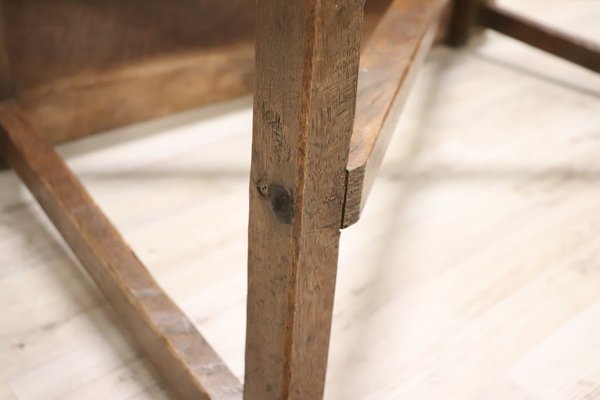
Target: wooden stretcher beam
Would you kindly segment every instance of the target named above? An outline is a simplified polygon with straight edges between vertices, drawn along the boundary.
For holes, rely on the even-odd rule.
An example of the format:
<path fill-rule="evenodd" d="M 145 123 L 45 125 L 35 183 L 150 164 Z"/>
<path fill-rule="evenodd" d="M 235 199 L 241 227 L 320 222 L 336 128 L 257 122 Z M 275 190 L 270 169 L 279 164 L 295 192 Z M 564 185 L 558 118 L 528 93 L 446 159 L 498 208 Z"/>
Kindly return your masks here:
<path fill-rule="evenodd" d="M 485 27 L 489 28 L 557 56 L 596 72 L 600 72 L 600 45 L 582 38 L 576 37 L 543 25 L 501 8 L 491 3 L 482 2 L 477 13 L 477 22 Z"/>
<path fill-rule="evenodd" d="M 12 101 L 0 104 L 0 153 L 25 183 L 62 235 L 89 274 L 94 280 L 152 362 L 165 378 L 180 400 L 240 400 L 242 396 L 241 384 L 196 329 L 192 323 L 158 285 L 115 228 L 109 221 L 51 145 L 44 141 L 27 121 L 20 109 Z"/>
<path fill-rule="evenodd" d="M 347 227 L 357 221 L 370 191 L 402 109 L 415 77 L 434 41 L 440 18 L 448 2 L 444 0 L 394 0 L 372 35 L 361 56 L 355 123 L 349 151 L 345 207 L 342 227 Z"/>

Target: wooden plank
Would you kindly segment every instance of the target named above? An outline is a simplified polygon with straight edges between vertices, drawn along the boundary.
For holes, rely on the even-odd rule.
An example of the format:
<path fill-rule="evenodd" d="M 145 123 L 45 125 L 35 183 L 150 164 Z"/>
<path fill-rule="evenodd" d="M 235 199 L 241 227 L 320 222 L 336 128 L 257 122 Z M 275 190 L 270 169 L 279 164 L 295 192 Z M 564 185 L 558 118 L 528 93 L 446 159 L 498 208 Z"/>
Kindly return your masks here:
<path fill-rule="evenodd" d="M 174 392 L 183 400 L 228 400 L 241 399 L 241 385 L 190 321 L 158 285 L 107 218 L 103 214 L 51 145 L 44 141 L 27 121 L 18 106 L 13 102 L 5 102 L 0 107 L 0 153 L 16 171 L 31 191 L 90 275 L 104 293 L 107 300 L 121 317 L 124 324 L 137 340 L 149 358 L 170 384 Z"/>
<path fill-rule="evenodd" d="M 255 19 L 252 0 L 229 0 L 226 5 L 212 0 L 178 1 L 146 0 L 5 0 L 7 46 L 14 72 L 17 96 L 24 111 L 43 136 L 55 143 L 216 102 L 247 94 L 253 88 L 253 36 Z"/>
<path fill-rule="evenodd" d="M 310 0 L 299 2 L 284 0 L 260 0 L 258 4 L 256 93 L 255 97 L 250 196 L 249 245 L 249 273 L 247 317 L 245 400 L 317 400 L 322 398 L 326 371 L 344 194 L 344 178 L 354 114 L 363 6 L 363 1 Z"/>
<path fill-rule="evenodd" d="M 344 228 L 357 221 L 374 181 L 400 113 L 417 73 L 435 38 L 439 19 L 447 4 L 446 0 L 395 0 L 390 7 L 373 34 L 361 58 L 358 86 L 357 113 L 349 153 L 347 168 L 347 189 L 343 223 Z"/>
<path fill-rule="evenodd" d="M 168 2 L 161 0 L 85 0 L 4 0 L 6 7 L 7 48 L 15 74 L 16 93 L 23 110 L 48 141 L 56 143 L 134 123 L 249 94 L 254 90 L 254 76 L 255 0 L 229 0 L 225 3 L 212 0 L 178 1 Z M 368 0 L 366 7 L 369 16 L 366 30 L 375 26 L 390 0 Z"/>
<path fill-rule="evenodd" d="M 190 54 L 169 56 L 149 61 L 145 61 L 98 73 L 84 73 L 47 84 L 42 87 L 18 92 L 19 103 L 28 117 L 50 142 L 59 143 L 76 139 L 84 136 L 183 111 L 249 94 L 253 88 L 253 42 L 248 42 L 218 48 L 201 50 Z"/>
<path fill-rule="evenodd" d="M 478 13 L 478 22 L 482 25 L 564 59 L 570 61 L 600 74 L 600 44 L 581 38 L 573 36 L 536 22 L 492 4 L 482 3 Z"/>

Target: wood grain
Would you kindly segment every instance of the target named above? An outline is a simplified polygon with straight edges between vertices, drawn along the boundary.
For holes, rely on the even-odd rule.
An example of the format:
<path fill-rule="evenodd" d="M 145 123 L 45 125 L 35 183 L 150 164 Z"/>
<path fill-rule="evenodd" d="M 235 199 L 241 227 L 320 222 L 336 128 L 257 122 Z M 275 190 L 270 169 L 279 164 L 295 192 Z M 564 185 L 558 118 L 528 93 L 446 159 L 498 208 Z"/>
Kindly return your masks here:
<path fill-rule="evenodd" d="M 225 3 L 212 0 L 181 1 L 143 0 L 85 0 L 81 1 L 59 0 L 4 0 L 7 43 L 7 51 L 12 63 L 18 100 L 28 117 L 48 140 L 55 143 L 216 102 L 252 93 L 254 73 L 255 0 L 229 0 Z M 369 16 L 366 30 L 374 27 L 390 0 L 369 0 L 366 7 Z"/>
<path fill-rule="evenodd" d="M 192 323 L 158 285 L 121 236 L 99 209 L 53 148 L 38 135 L 18 107 L 12 102 L 5 102 L 0 107 L 0 149 L 2 155 L 21 177 L 63 236 L 84 267 L 97 284 L 154 365 L 168 381 L 173 390 L 181 400 L 228 400 L 241 399 L 241 385 L 196 329 Z"/>
<path fill-rule="evenodd" d="M 18 99 L 30 119 L 51 142 L 59 142 L 143 120 L 242 95 L 252 90 L 252 72 L 254 17 L 252 11 L 253 0 L 230 0 L 226 5 L 210 0 L 187 1 L 135 0 L 122 1 L 116 0 L 4 0 L 8 52 L 11 60 Z"/>
<path fill-rule="evenodd" d="M 600 76 L 496 33 L 456 51 L 442 46 L 432 49 L 415 83 L 358 227 L 343 230 L 325 400 L 481 399 L 510 400 L 596 400 L 600 393 L 600 266 L 598 255 L 600 251 L 600 157 Z M 214 114 L 211 107 L 175 124 L 156 121 L 59 146 L 59 151 L 168 293 L 180 304 L 238 378 L 243 376 L 247 240 L 247 200 L 251 137 L 251 103 L 245 99 L 231 105 L 235 112 Z M 165 383 L 120 327 L 115 315 L 79 268 L 11 170 L 0 173 L 0 392 L 11 400 L 174 400 Z M 580 0 L 567 7 L 562 1 L 504 0 L 500 3 L 531 18 L 584 37 L 600 37 L 600 2 Z"/>
<path fill-rule="evenodd" d="M 312 0 L 301 2 L 282 0 L 262 0 L 258 2 L 256 88 L 254 107 L 250 200 L 245 400 L 320 400 L 323 396 L 335 285 L 344 193 L 344 177 L 354 116 L 363 8 L 363 1 Z"/>
<path fill-rule="evenodd" d="M 371 37 L 361 57 L 358 87 L 357 113 L 350 145 L 347 169 L 347 189 L 343 223 L 343 227 L 347 227 L 358 220 L 374 181 L 389 141 L 398 121 L 400 112 L 409 93 L 416 75 L 436 36 L 438 22 L 447 4 L 446 0 L 396 0 L 392 4 Z"/>

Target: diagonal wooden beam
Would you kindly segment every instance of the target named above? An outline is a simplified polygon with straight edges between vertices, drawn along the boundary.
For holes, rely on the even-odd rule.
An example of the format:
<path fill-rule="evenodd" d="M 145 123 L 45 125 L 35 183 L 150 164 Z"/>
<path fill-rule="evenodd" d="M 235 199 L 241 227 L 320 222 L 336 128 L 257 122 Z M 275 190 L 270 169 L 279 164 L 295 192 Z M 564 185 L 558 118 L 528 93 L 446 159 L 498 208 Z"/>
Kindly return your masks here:
<path fill-rule="evenodd" d="M 600 44 L 562 32 L 541 24 L 504 9 L 492 3 L 481 2 L 477 15 L 477 23 L 542 50 L 582 66 L 600 74 Z"/>
<path fill-rule="evenodd" d="M 391 5 L 370 39 L 361 57 L 355 122 L 350 146 L 347 173 L 346 198 L 344 212 L 343 227 L 347 227 L 357 221 L 370 191 L 402 109 L 415 77 L 432 45 L 437 31 L 439 19 L 448 2 L 444 0 L 395 0 Z"/>
<path fill-rule="evenodd" d="M 242 398 L 241 384 L 196 329 L 192 323 L 158 285 L 115 228 L 109 221 L 51 145 L 42 140 L 33 127 L 29 125 L 18 106 L 11 101 L 0 104 L 0 153 L 15 170 L 30 190 L 62 235 L 89 274 L 95 281 L 154 365 L 163 375 L 180 400 L 238 400 Z"/>

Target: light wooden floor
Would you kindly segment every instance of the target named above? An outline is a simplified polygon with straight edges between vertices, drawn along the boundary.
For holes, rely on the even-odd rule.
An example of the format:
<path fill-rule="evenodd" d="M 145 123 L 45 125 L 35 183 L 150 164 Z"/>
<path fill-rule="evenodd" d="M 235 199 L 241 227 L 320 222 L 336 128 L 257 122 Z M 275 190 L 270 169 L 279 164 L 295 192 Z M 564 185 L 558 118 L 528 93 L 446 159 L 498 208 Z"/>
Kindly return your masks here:
<path fill-rule="evenodd" d="M 343 234 L 326 399 L 330 400 L 467 399 L 600 399 L 600 77 L 490 32 L 484 38 L 461 52 L 438 47 L 431 55 L 412 95 L 362 220 Z M 60 147 L 63 154 L 145 263 L 241 378 L 243 371 L 247 203 L 252 101 L 245 99 L 122 130 Z M 0 173 L 0 400 L 81 400 L 172 399 L 141 356 L 102 297 L 11 171 Z M 544 21 L 600 41 L 600 0 L 517 1 L 507 2 Z"/>

